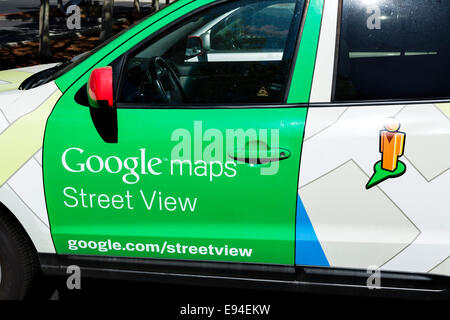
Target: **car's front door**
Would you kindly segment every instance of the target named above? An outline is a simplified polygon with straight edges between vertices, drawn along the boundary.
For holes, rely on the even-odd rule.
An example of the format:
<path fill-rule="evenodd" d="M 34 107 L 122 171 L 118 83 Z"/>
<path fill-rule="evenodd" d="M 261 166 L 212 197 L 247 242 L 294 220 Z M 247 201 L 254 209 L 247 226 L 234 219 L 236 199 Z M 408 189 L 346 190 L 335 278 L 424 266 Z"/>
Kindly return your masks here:
<path fill-rule="evenodd" d="M 83 76 L 65 95 L 55 108 L 48 122 L 44 151 L 45 188 L 53 238 L 58 253 L 179 259 L 294 264 L 296 193 L 301 144 L 307 108 L 286 108 L 286 102 L 298 34 L 305 1 L 285 0 L 265 0 L 261 1 L 235 1 L 206 8 L 189 17 L 155 37 L 150 36 L 124 54 L 118 49 L 96 66 L 113 65 L 115 74 L 121 76 L 116 86 L 117 111 L 103 112 L 83 105 L 82 95 L 88 75 Z M 260 27 L 245 24 L 247 20 L 242 19 L 233 51 L 244 51 L 251 45 L 260 53 L 249 59 L 225 58 L 219 63 L 198 60 L 195 64 L 185 56 L 188 38 L 208 22 L 230 11 L 246 7 L 250 12 L 264 10 Z M 313 60 L 305 58 L 300 64 L 306 72 L 302 88 L 298 88 L 300 75 L 296 74 L 296 90 L 307 91 L 310 86 Z M 208 75 L 214 80 L 225 68 L 235 80 L 222 83 L 215 81 L 206 87 Z M 267 52 L 274 49 L 274 41 L 283 54 L 267 59 Z M 202 69 L 205 73 L 202 79 L 205 89 L 194 85 Z M 300 98 L 296 95 L 295 102 L 307 102 L 309 93 Z M 217 97 L 209 103 L 202 98 L 215 96 L 210 92 L 217 92 Z M 276 16 L 289 20 L 280 24 Z"/>

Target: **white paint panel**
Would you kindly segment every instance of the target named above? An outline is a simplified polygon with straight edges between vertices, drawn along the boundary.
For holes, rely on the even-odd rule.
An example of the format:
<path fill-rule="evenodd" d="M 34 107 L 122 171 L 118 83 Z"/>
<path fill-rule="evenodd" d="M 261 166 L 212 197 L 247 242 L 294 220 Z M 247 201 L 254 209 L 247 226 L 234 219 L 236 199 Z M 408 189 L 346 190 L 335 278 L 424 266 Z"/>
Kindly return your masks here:
<path fill-rule="evenodd" d="M 27 67 L 22 68 L 14 69 L 16 71 L 20 71 L 33 73 L 33 74 L 56 66 L 61 63 L 52 63 L 50 64 L 44 64 Z"/>
<path fill-rule="evenodd" d="M 315 67 L 311 92 L 310 102 L 331 102 L 331 97 L 333 77 L 337 27 L 338 11 L 339 1 L 335 0 L 325 0 L 320 35 Z"/>
<path fill-rule="evenodd" d="M 351 160 L 340 167 L 299 190 L 300 196 L 326 256 L 331 266 L 353 268 L 367 269 L 372 266 L 379 267 L 404 248 L 418 236 L 419 232 L 388 197 L 377 188 L 367 191 L 364 187 L 369 177 Z"/>
<path fill-rule="evenodd" d="M 11 90 L 11 91 L 0 92 L 0 111 L 7 107 L 5 106 L 11 105 L 17 100 L 19 99 L 21 95 L 24 91 L 15 90 Z"/>
<path fill-rule="evenodd" d="M 9 125 L 9 124 L 6 119 L 2 112 L 0 112 L 0 135 Z"/>
<path fill-rule="evenodd" d="M 334 124 L 343 114 L 347 109 L 347 107 L 335 107 L 331 108 L 320 108 L 310 109 L 307 116 L 307 120 L 308 126 L 306 126 L 305 135 L 304 139 L 307 140 L 313 136 L 324 130 Z"/>
<path fill-rule="evenodd" d="M 4 184 L 0 189 L 0 202 L 4 204 L 16 217 L 30 237 L 37 251 L 41 253 L 56 253 L 53 243 L 49 228 L 39 220 L 13 191 L 8 184 Z"/>
<path fill-rule="evenodd" d="M 299 182 L 300 187 L 327 173 L 351 159 L 358 160 L 357 163 L 364 171 L 368 175 L 373 174 L 373 167 L 376 161 L 380 160 L 379 147 L 379 133 L 384 123 L 386 118 L 391 117 L 398 113 L 404 106 L 398 105 L 397 106 L 369 107 L 353 107 L 348 109 L 339 120 L 332 125 L 304 143 L 302 150 L 301 168 Z M 306 132 L 311 131 L 310 127 L 318 126 L 313 123 L 313 119 L 329 118 L 333 118 L 336 112 L 335 108 L 309 108 L 308 115 Z M 323 116 L 327 112 L 331 113 L 331 116 Z"/>
<path fill-rule="evenodd" d="M 32 158 L 8 180 L 8 183 L 15 192 L 47 227 L 49 224 L 46 206 L 44 194 L 42 168 L 34 158 Z"/>
<path fill-rule="evenodd" d="M 367 175 L 367 180 L 358 182 L 362 191 L 373 172 L 373 165 L 382 158 L 379 152 L 379 132 L 382 128 L 386 118 L 395 116 L 402 124 L 401 130 L 406 133 L 405 156 L 400 159 L 406 164 L 407 170 L 403 176 L 385 181 L 375 187 L 382 191 L 417 228 L 421 233 L 416 239 L 401 251 L 392 256 L 380 269 L 384 270 L 427 273 L 450 255 L 450 171 L 446 171 L 431 181 L 426 179 L 428 172 L 442 172 L 448 160 L 441 162 L 443 154 L 448 151 L 448 144 L 442 134 L 448 131 L 449 123 L 443 113 L 431 105 L 420 105 L 420 109 L 413 106 L 374 106 L 350 107 L 332 125 L 324 126 L 337 116 L 336 108 L 310 108 L 308 116 L 306 132 L 317 132 L 317 128 L 326 127 L 304 142 L 301 162 L 299 184 L 300 189 L 313 181 L 325 176 L 340 166 L 351 160 Z M 339 180 L 330 180 L 333 184 L 328 186 L 328 192 L 323 192 L 324 189 L 317 189 L 315 196 L 323 203 L 328 203 L 328 198 L 333 196 L 332 192 L 340 192 L 356 182 L 350 175 Z M 315 212 L 322 210 L 320 202 L 314 203 L 310 202 L 307 212 L 311 217 L 314 229 L 321 229 L 314 218 Z M 347 207 L 344 212 L 353 210 L 358 204 L 358 196 L 352 192 L 341 195 L 347 199 Z M 408 158 L 408 153 L 426 157 L 428 162 L 422 166 L 413 164 L 418 162 L 415 156 Z M 330 241 L 337 233 L 321 234 L 318 241 Z M 346 223 L 352 223 L 347 220 L 339 227 L 346 233 Z M 365 254 L 361 254 L 361 261 L 353 261 L 361 266 Z M 435 137 L 436 141 L 444 139 L 443 143 L 432 143 Z M 377 221 L 376 212 L 372 221 Z M 375 223 L 372 228 L 379 228 Z M 330 204 L 330 210 L 335 208 Z M 369 204 L 366 210 L 371 210 Z M 421 166 L 425 169 L 421 173 Z M 335 242 L 339 243 L 338 237 Z"/>
<path fill-rule="evenodd" d="M 450 257 L 447 258 L 447 259 L 442 262 L 437 266 L 431 270 L 430 271 L 429 273 L 435 274 L 444 275 L 450 276 Z"/>
<path fill-rule="evenodd" d="M 398 116 L 404 123 L 402 129 L 411 133 L 407 137 L 407 148 L 405 148 L 405 155 L 408 159 L 420 172 L 428 181 L 432 180 L 450 168 L 450 120 L 437 108 L 430 105 L 409 105 L 402 110 Z"/>
<path fill-rule="evenodd" d="M 22 166 L 22 162 L 18 163 L 18 169 L 3 185 L 0 189 L 0 202 L 4 204 L 17 218 L 23 226 L 33 242 L 38 252 L 49 253 L 55 253 L 50 231 L 44 193 L 42 170 L 42 151 L 38 150 L 35 154 L 30 153 L 29 158 L 25 158 Z M 0 133 L 4 133 L 15 122 L 44 104 L 43 103 L 58 90 L 54 82 L 33 89 L 25 91 L 13 91 L 0 94 Z M 20 145 L 20 135 L 21 131 L 16 132 L 19 143 L 15 142 L 17 148 L 21 147 L 26 148 L 26 141 L 23 141 L 24 145 Z M 20 130 L 26 131 L 36 129 L 26 126 Z M 41 132 L 34 132 L 39 134 L 40 139 L 44 139 Z M 45 122 L 45 118 L 40 119 Z M 52 104 L 53 100 L 48 102 Z"/>
<path fill-rule="evenodd" d="M 389 195 L 392 200 L 401 208 L 421 231 L 422 233 L 412 244 L 388 263 L 381 268 L 387 270 L 414 272 L 427 272 L 450 254 L 450 195 L 449 190 L 450 176 L 450 172 L 440 176 L 431 182 L 427 182 L 423 177 L 408 161 L 404 161 L 407 166 L 407 172 L 399 179 L 393 179 L 388 183 L 380 184 L 380 188 Z"/>
<path fill-rule="evenodd" d="M 36 88 L 24 91 L 13 91 L 10 97 L 11 101 L 3 103 L 3 101 L 0 104 L 0 108 L 1 110 L 7 118 L 8 122 L 12 123 L 19 118 L 33 111 L 49 98 L 58 88 L 54 82 L 49 83 Z M 0 96 L 0 99 L 3 100 L 2 96 Z"/>
<path fill-rule="evenodd" d="M 38 150 L 34 156 L 34 159 L 38 162 L 41 167 L 42 165 L 42 159 L 43 155 L 42 148 L 39 150 Z"/>

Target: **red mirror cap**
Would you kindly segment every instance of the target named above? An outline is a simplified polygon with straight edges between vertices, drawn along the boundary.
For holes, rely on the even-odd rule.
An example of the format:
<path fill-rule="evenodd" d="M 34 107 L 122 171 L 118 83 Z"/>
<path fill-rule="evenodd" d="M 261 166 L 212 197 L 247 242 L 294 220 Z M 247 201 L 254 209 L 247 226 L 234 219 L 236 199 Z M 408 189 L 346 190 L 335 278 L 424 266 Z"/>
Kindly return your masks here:
<path fill-rule="evenodd" d="M 90 106 L 100 108 L 103 107 L 113 107 L 113 74 L 112 67 L 108 66 L 94 69 L 91 73 L 88 83 L 88 95 Z"/>

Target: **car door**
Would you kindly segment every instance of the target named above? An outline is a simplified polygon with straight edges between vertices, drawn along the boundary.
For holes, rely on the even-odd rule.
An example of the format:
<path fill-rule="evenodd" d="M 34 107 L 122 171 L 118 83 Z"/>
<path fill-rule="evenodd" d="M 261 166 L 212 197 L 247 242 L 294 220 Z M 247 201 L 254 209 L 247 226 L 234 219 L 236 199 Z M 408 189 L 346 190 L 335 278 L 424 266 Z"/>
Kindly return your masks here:
<path fill-rule="evenodd" d="M 115 75 L 116 109 L 101 110 L 87 106 L 86 85 L 89 73 L 84 74 L 64 95 L 48 120 L 44 148 L 44 174 L 46 197 L 53 239 L 58 253 L 155 258 L 294 264 L 295 228 L 297 198 L 296 193 L 301 146 L 307 109 L 287 104 L 291 71 L 297 57 L 296 47 L 305 1 L 283 0 L 259 1 L 235 1 L 208 5 L 168 26 L 160 22 L 162 31 L 152 34 L 156 28 L 143 31 L 144 35 L 132 39 L 120 48 L 107 55 L 96 67 L 110 65 Z M 225 61 L 229 70 L 234 70 L 239 63 L 236 86 L 245 87 L 249 81 L 253 88 L 240 91 L 226 83 L 218 83 L 214 86 L 192 88 L 179 79 L 191 62 L 184 63 L 188 38 L 199 27 L 229 11 L 255 5 L 278 9 L 280 4 L 291 8 L 290 22 L 282 33 L 286 40 L 282 59 L 264 69 L 265 61 Z M 304 77 L 297 73 L 292 83 L 297 95 L 291 101 L 307 103 L 311 84 L 313 60 L 309 54 L 297 67 L 306 71 Z M 201 68 L 191 68 L 197 72 L 202 69 L 220 72 L 222 66 L 207 61 Z M 271 21 L 265 21 L 267 30 L 259 33 L 260 40 L 278 30 L 271 28 Z M 262 69 L 274 76 L 258 80 L 254 68 Z M 201 7 L 201 2 L 193 2 L 182 9 L 189 13 Z M 316 47 L 317 39 L 303 45 L 306 52 Z M 209 97 L 215 91 L 219 97 L 210 102 L 198 96 Z M 298 96 L 299 87 L 303 94 Z"/>
<path fill-rule="evenodd" d="M 343 268 L 397 271 L 423 273 L 449 274 L 449 261 L 450 199 L 448 195 L 450 158 L 449 85 L 449 58 L 450 40 L 448 31 L 449 5 L 445 3 L 425 3 L 413 1 L 396 2 L 345 0 L 340 2 L 326 0 L 325 6 L 302 154 L 299 182 L 299 195 L 305 223 L 311 224 L 317 260 L 300 254 L 296 264 Z"/>

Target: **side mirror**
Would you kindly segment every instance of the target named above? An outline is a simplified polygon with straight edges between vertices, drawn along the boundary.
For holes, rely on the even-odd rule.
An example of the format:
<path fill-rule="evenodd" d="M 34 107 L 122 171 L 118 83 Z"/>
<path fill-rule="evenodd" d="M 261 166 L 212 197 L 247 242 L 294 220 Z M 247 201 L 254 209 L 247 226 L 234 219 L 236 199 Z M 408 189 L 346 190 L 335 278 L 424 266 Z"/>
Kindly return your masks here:
<path fill-rule="evenodd" d="M 203 45 L 202 39 L 200 37 L 196 36 L 189 36 L 187 41 L 186 54 L 185 52 L 186 60 L 187 60 L 203 55 L 205 51 Z"/>
<path fill-rule="evenodd" d="M 89 104 L 92 108 L 110 109 L 114 107 L 113 98 L 113 74 L 112 67 L 108 66 L 95 69 L 92 71 L 88 81 L 87 89 Z"/>

